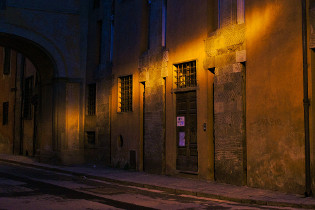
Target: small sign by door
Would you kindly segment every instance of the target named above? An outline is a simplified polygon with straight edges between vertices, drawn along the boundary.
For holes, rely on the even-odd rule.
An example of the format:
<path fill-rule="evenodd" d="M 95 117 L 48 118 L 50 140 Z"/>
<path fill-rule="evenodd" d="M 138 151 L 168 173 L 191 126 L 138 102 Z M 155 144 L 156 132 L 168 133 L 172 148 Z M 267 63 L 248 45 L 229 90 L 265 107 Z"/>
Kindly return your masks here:
<path fill-rule="evenodd" d="M 185 117 L 184 116 L 180 116 L 178 117 L 177 118 L 177 127 L 184 127 L 185 125 Z"/>
<path fill-rule="evenodd" d="M 185 141 L 185 132 L 179 132 L 179 147 L 185 147 L 186 146 Z"/>

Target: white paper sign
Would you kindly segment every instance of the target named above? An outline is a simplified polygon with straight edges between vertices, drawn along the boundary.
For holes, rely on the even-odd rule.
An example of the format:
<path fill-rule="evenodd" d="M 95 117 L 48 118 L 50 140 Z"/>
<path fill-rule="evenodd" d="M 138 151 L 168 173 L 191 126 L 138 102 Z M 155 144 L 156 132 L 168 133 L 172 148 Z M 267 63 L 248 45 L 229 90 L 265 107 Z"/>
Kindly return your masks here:
<path fill-rule="evenodd" d="M 179 132 L 179 146 L 181 147 L 185 147 L 185 132 Z"/>
<path fill-rule="evenodd" d="M 177 127 L 184 127 L 185 125 L 185 117 L 183 116 L 179 116 L 181 117 L 177 117 Z"/>

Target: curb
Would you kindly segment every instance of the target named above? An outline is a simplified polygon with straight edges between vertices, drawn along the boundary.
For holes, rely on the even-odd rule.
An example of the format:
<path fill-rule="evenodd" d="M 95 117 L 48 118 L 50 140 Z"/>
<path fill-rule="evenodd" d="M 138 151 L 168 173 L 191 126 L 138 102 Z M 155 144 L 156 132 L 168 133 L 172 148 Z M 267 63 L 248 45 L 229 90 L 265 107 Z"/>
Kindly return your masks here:
<path fill-rule="evenodd" d="M 62 169 L 54 167 L 45 166 L 29 163 L 20 162 L 12 160 L 2 159 L 0 157 L 0 161 L 14 164 L 18 165 L 25 166 L 47 170 L 57 172 L 69 174 L 76 176 L 85 176 L 86 178 L 99 180 L 118 184 L 151 189 L 163 191 L 174 194 L 179 195 L 192 195 L 192 196 L 216 199 L 235 202 L 243 204 L 249 204 L 253 205 L 254 204 L 267 206 L 288 207 L 298 208 L 311 209 L 315 209 L 315 204 L 302 204 L 285 202 L 275 201 L 257 200 L 253 199 L 229 197 L 222 195 L 212 194 L 210 193 L 200 192 L 192 190 L 188 190 L 178 189 L 160 186 L 129 181 L 120 180 L 104 177 L 96 176 L 78 172 Z"/>

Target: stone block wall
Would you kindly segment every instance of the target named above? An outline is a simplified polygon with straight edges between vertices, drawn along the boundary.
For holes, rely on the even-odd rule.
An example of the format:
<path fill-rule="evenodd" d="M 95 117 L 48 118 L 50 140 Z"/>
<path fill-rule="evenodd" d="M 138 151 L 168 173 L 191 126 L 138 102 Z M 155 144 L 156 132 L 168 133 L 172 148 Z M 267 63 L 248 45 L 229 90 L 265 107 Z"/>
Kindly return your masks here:
<path fill-rule="evenodd" d="M 245 70 L 242 64 L 234 64 L 216 69 L 216 73 L 214 81 L 214 115 L 215 149 L 215 179 L 221 182 L 229 183 L 241 185 L 246 183 L 246 156 L 244 153 L 246 152 L 245 131 L 245 112 L 244 108 L 245 92 L 244 93 L 245 85 Z"/>
<path fill-rule="evenodd" d="M 206 67 L 215 68 L 214 85 L 214 133 L 215 179 L 220 182 L 242 185 L 246 184 L 246 158 L 245 109 L 245 60 L 246 62 L 245 28 L 245 24 L 235 24 L 219 29 L 213 33 L 205 42 L 207 57 L 205 63 Z"/>
<path fill-rule="evenodd" d="M 139 71 L 142 76 L 141 80 L 145 83 L 145 93 L 144 116 L 144 139 L 143 137 L 144 145 L 144 158 L 143 162 L 145 171 L 153 173 L 164 173 L 165 167 L 165 127 L 164 123 L 165 107 L 165 92 L 163 75 L 163 67 L 166 68 L 167 64 L 167 55 L 166 51 L 155 51 L 151 50 L 144 54 L 140 59 Z"/>

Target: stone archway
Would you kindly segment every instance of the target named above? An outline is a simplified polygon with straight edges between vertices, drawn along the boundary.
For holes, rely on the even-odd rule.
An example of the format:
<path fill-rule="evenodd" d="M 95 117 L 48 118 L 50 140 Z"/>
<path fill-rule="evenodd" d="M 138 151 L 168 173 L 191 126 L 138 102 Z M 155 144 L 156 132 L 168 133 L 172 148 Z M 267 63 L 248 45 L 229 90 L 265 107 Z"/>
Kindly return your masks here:
<path fill-rule="evenodd" d="M 30 60 L 34 65 L 36 69 L 39 78 L 38 107 L 38 115 L 39 115 L 37 119 L 38 123 L 37 132 L 38 144 L 36 149 L 38 149 L 40 153 L 45 153 L 44 150 L 51 151 L 51 152 L 56 150 L 55 144 L 53 140 L 53 91 L 52 82 L 54 77 L 55 71 L 55 65 L 54 61 L 51 57 L 42 47 L 35 43 L 29 40 L 12 34 L 0 33 L 0 44 L 1 46 L 10 48 L 17 51 L 22 54 Z M 13 144 L 20 144 L 18 135 L 16 135 Z M 18 147 L 15 147 L 14 153 L 21 153 Z"/>
<path fill-rule="evenodd" d="M 63 70 L 58 69 L 56 58 L 41 45 L 29 39 L 16 35 L 5 33 L 0 33 L 0 46 L 11 48 L 22 54 L 30 60 L 36 68 L 39 80 L 38 103 L 37 131 L 37 156 L 43 161 L 61 161 L 69 163 L 74 162 L 78 162 L 81 145 L 80 135 L 81 95 L 81 82 L 73 81 L 69 80 L 60 72 L 64 72 L 64 68 Z M 76 157 L 75 160 L 68 157 L 69 156 Z M 76 150 L 73 155 L 73 150 Z M 72 148 L 69 147 L 71 144 Z"/>

